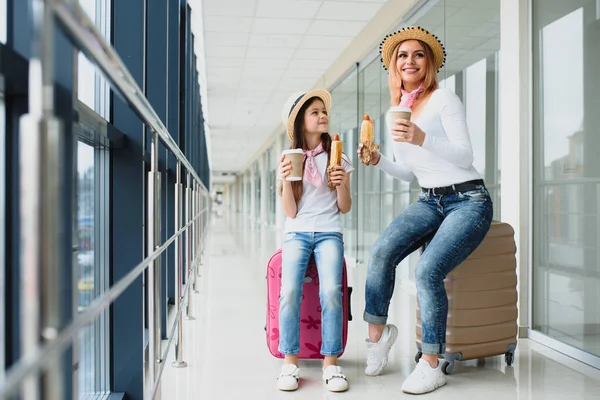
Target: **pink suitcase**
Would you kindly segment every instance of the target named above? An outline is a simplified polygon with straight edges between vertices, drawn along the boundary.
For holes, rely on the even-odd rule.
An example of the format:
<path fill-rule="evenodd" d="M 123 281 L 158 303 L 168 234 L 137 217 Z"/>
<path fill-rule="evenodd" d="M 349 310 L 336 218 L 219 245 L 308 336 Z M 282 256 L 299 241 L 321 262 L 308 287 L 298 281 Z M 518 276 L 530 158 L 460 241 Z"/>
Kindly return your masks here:
<path fill-rule="evenodd" d="M 321 342 L 321 309 L 319 295 L 319 280 L 316 265 L 312 256 L 307 269 L 303 290 L 300 316 L 300 352 L 297 356 L 302 359 L 321 359 L 325 358 L 320 354 Z M 278 350 L 279 342 L 279 302 L 281 282 L 281 272 L 282 254 L 280 248 L 270 259 L 267 269 L 267 298 L 266 335 L 267 345 L 272 355 L 278 358 L 285 358 Z M 342 338 L 343 348 L 346 346 L 348 330 L 348 321 L 352 321 L 351 310 L 351 296 L 352 288 L 347 286 L 347 273 L 345 259 L 343 266 L 342 288 L 343 320 Z"/>

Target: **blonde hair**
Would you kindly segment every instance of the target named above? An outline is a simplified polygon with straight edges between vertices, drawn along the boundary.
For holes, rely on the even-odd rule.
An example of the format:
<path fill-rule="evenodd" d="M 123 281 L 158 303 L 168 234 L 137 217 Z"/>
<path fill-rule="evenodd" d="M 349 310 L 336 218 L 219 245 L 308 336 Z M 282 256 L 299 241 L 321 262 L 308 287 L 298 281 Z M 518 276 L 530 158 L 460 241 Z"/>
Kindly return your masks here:
<path fill-rule="evenodd" d="M 399 73 L 397 69 L 397 61 L 399 48 L 403 42 L 400 42 L 393 51 L 389 66 L 389 74 L 388 78 L 389 82 L 390 100 L 392 106 L 396 106 L 400 104 L 402 84 L 403 84 Z M 426 96 L 438 88 L 437 75 L 433 61 L 434 57 L 432 49 L 424 41 L 417 40 L 421 45 L 425 53 L 426 66 L 425 77 L 423 81 L 424 91 L 422 96 Z M 417 39 L 408 39 L 412 41 Z"/>

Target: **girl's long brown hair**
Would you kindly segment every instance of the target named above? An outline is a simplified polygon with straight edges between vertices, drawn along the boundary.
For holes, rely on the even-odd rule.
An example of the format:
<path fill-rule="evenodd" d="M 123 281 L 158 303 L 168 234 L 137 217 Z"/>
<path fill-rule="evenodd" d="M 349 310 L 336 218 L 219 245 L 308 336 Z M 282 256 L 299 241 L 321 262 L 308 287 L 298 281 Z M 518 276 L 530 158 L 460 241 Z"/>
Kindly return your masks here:
<path fill-rule="evenodd" d="M 390 101 L 392 106 L 400 105 L 402 82 L 399 71 L 397 69 L 397 61 L 399 48 L 403 42 L 400 42 L 394 50 L 389 65 L 389 78 Z M 423 85 L 424 87 L 423 98 L 438 88 L 437 75 L 433 62 L 434 58 L 433 52 L 429 46 L 424 42 L 417 40 L 421 45 L 425 52 L 426 58 L 426 71 Z"/>
<path fill-rule="evenodd" d="M 298 149 L 296 148 L 306 149 L 306 147 L 303 133 L 304 131 L 304 116 L 307 109 L 317 100 L 322 100 L 318 97 L 312 97 L 301 107 L 294 122 L 294 139 L 290 146 L 290 149 Z M 296 203 L 298 205 L 303 195 L 303 180 L 291 182 L 292 191 Z M 327 166 L 329 163 L 332 139 L 329 133 L 321 133 L 321 142 L 324 150 L 327 154 Z M 283 195 L 283 182 L 281 182 L 278 191 L 279 195 Z"/>

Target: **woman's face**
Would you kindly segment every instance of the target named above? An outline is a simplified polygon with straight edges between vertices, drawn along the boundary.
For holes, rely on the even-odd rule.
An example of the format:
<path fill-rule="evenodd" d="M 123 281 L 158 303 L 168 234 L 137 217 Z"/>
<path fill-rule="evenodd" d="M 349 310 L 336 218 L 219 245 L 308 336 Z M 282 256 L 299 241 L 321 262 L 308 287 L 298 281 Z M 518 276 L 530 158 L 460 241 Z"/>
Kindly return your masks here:
<path fill-rule="evenodd" d="M 328 117 L 327 111 L 324 104 L 322 100 L 316 99 L 309 105 L 305 112 L 304 117 L 304 129 L 305 133 L 312 134 L 320 134 L 328 132 Z"/>
<path fill-rule="evenodd" d="M 427 62 L 425 50 L 420 42 L 416 40 L 408 40 L 403 42 L 399 45 L 396 63 L 397 70 L 403 83 L 413 84 L 417 84 L 424 80 L 426 73 Z"/>

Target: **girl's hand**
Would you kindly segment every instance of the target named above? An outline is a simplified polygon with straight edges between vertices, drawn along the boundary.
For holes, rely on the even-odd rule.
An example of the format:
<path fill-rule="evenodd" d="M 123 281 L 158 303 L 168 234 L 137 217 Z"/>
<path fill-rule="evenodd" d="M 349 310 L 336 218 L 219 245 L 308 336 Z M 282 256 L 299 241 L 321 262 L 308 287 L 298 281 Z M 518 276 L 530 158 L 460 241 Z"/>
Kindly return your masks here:
<path fill-rule="evenodd" d="M 280 173 L 280 177 L 283 182 L 288 182 L 286 178 L 291 172 L 292 167 L 291 164 L 291 160 L 285 160 L 285 155 L 282 155 L 280 159 L 280 169 L 279 167 Z"/>
<path fill-rule="evenodd" d="M 349 176 L 342 166 L 338 165 L 333 167 L 330 173 L 330 180 L 332 184 L 335 184 L 337 189 L 344 188 L 348 186 Z"/>
<path fill-rule="evenodd" d="M 376 150 L 371 152 L 371 160 L 369 164 L 370 165 L 376 165 L 379 163 L 381 155 L 378 150 Z M 361 162 L 361 163 L 365 164 L 364 160 L 363 159 L 363 147 L 364 147 L 363 143 L 359 143 L 359 145 L 357 151 L 358 157 Z"/>
<path fill-rule="evenodd" d="M 419 146 L 423 145 L 425 138 L 425 134 L 417 125 L 412 122 L 404 119 L 400 119 L 393 122 L 391 129 L 391 133 L 394 138 L 394 141 L 399 142 L 404 142 Z"/>

